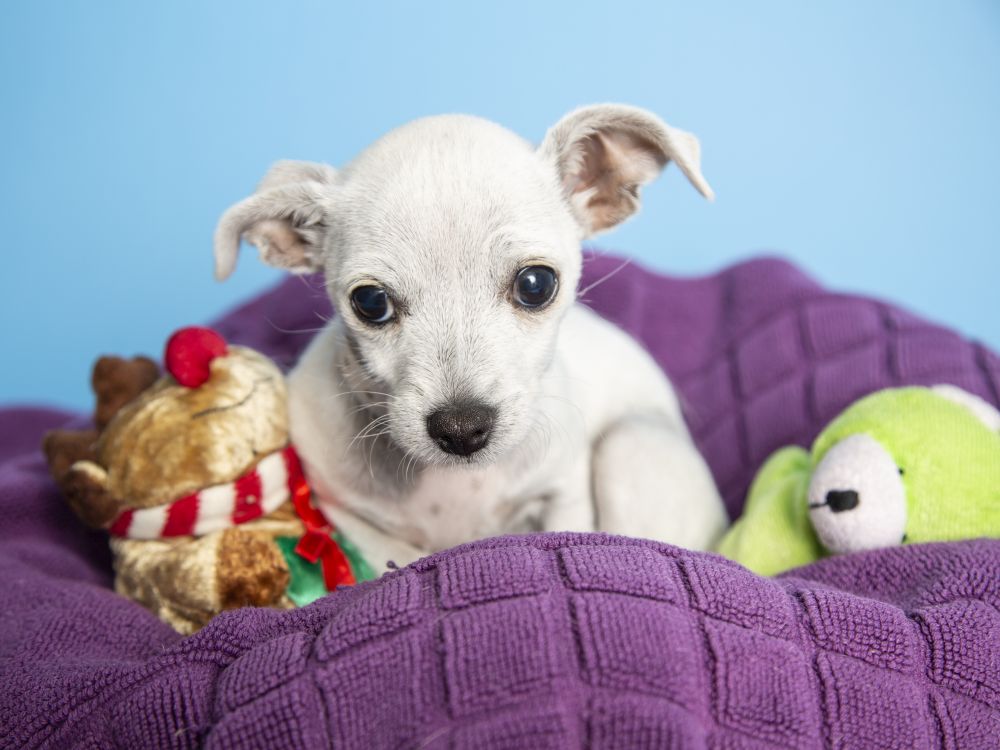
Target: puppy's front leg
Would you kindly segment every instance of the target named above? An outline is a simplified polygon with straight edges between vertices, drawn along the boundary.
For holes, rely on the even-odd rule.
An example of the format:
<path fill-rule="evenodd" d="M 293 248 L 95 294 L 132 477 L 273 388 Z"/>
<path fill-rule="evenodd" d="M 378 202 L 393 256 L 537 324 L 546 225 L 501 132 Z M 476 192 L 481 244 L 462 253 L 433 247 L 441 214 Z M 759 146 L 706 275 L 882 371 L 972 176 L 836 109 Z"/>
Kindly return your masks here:
<path fill-rule="evenodd" d="M 721 535 L 728 523 L 728 517 L 708 467 L 683 428 L 657 416 L 630 416 L 615 422 L 595 444 L 593 481 L 597 528 L 601 531 L 655 539 L 691 549 L 709 549 Z"/>
<path fill-rule="evenodd" d="M 355 514 L 333 505 L 325 505 L 322 512 L 333 524 L 359 551 L 364 560 L 373 568 L 377 575 L 382 575 L 387 569 L 390 562 L 399 567 L 408 565 L 433 551 L 419 549 L 385 531 Z"/>
<path fill-rule="evenodd" d="M 562 475 L 563 481 L 550 497 L 543 519 L 543 527 L 545 531 L 579 531 L 584 532 L 596 530 L 594 506 L 591 489 L 591 459 L 589 450 L 581 450 L 580 455 Z"/>

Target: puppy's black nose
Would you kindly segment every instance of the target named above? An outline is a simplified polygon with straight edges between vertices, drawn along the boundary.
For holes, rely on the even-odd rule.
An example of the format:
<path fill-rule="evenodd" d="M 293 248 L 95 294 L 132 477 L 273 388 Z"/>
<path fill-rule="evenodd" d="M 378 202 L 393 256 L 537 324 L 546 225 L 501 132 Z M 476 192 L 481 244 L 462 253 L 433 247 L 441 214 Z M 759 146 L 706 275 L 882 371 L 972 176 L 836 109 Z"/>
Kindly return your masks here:
<path fill-rule="evenodd" d="M 496 410 L 484 404 L 472 402 L 466 402 L 445 407 L 430 414 L 427 419 L 427 429 L 430 436 L 444 452 L 456 455 L 468 456 L 483 448 L 488 442 L 495 420 Z"/>
<path fill-rule="evenodd" d="M 826 500 L 828 505 L 833 512 L 840 512 L 853 509 L 859 505 L 859 497 L 857 492 L 853 490 L 831 490 L 826 495 Z"/>

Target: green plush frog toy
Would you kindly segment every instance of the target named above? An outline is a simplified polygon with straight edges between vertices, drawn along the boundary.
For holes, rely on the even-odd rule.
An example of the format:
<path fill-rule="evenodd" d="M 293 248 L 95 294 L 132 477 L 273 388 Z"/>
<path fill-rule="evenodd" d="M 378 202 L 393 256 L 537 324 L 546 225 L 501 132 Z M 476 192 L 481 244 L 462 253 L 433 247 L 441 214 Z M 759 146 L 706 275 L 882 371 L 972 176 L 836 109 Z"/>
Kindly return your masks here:
<path fill-rule="evenodd" d="M 832 421 L 814 442 L 811 452 L 797 446 L 781 448 L 766 461 L 751 486 L 744 513 L 721 540 L 717 551 L 762 575 L 773 575 L 830 554 L 854 552 L 899 544 L 1000 536 L 1000 413 L 991 404 L 955 386 L 888 388 L 858 400 Z"/>

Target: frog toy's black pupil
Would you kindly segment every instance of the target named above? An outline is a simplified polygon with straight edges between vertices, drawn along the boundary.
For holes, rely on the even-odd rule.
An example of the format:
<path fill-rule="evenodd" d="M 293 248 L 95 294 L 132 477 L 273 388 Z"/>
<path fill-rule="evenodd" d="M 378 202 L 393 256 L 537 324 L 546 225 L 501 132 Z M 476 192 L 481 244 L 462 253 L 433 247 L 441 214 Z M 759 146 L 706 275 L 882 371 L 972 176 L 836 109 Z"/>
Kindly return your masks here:
<path fill-rule="evenodd" d="M 354 290 L 351 295 L 352 303 L 359 316 L 373 322 L 384 322 L 388 319 L 390 312 L 388 295 L 383 288 L 375 286 L 363 286 Z"/>
<path fill-rule="evenodd" d="M 518 274 L 515 281 L 515 297 L 518 303 L 525 307 L 532 308 L 539 307 L 550 301 L 556 292 L 557 280 L 554 270 L 544 266 L 532 266 L 522 269 Z"/>

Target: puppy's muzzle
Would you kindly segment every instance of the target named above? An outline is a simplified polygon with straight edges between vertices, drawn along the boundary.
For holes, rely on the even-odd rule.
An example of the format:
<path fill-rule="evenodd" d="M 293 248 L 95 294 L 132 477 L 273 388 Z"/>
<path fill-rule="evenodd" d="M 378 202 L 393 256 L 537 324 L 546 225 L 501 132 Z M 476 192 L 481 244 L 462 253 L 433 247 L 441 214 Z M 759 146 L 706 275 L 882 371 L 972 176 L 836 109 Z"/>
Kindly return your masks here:
<path fill-rule="evenodd" d="M 468 456 L 478 451 L 487 445 L 496 419 L 496 412 L 494 408 L 481 403 L 467 402 L 444 407 L 433 412 L 427 418 L 427 433 L 444 452 L 455 455 Z"/>

